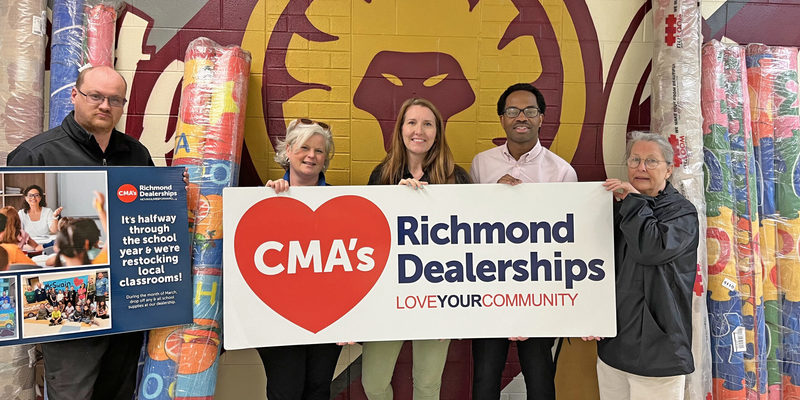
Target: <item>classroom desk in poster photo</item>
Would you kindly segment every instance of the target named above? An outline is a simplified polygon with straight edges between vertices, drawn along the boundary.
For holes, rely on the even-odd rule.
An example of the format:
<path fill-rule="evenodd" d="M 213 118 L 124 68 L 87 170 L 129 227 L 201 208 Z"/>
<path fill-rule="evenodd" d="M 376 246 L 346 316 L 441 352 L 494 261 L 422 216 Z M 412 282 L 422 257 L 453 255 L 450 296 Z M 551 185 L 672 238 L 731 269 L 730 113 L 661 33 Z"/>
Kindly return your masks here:
<path fill-rule="evenodd" d="M 26 249 L 6 271 L 0 271 L 0 345 L 44 342 L 143 330 L 192 322 L 192 286 L 186 190 L 183 180 L 183 168 L 159 167 L 72 167 L 48 168 L 0 168 L 1 203 L 17 210 L 24 208 L 22 191 L 33 184 L 41 188 L 39 204 L 55 210 L 61 206 L 60 235 L 74 238 L 86 234 L 99 239 L 86 254 L 89 262 L 80 257 L 60 256 L 61 266 L 53 266 L 57 258 L 58 234 L 33 237 L 44 250 Z M 105 202 L 99 201 L 95 193 L 100 193 Z"/>
<path fill-rule="evenodd" d="M 294 344 L 413 339 L 503 337 L 518 336 L 536 337 L 612 336 L 616 335 L 612 209 L 612 196 L 597 182 L 575 183 L 504 185 L 432 185 L 419 190 L 401 186 L 293 187 L 277 196 L 271 188 L 226 188 L 223 193 L 224 230 L 234 238 L 224 243 L 224 320 L 225 348 L 232 349 Z"/>

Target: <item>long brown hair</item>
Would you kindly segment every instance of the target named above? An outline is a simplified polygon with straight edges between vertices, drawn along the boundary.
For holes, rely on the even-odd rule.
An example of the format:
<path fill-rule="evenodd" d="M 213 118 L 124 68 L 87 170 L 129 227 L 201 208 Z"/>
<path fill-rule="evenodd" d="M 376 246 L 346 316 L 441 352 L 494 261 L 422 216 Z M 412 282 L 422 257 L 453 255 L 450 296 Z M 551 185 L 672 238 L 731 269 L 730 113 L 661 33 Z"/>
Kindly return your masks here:
<path fill-rule="evenodd" d="M 0 234 L 0 242 L 5 243 L 12 243 L 17 244 L 19 241 L 19 236 L 21 233 L 21 222 L 19 218 L 17 210 L 11 206 L 0 208 L 0 212 L 7 217 L 7 221 L 5 229 Z"/>
<path fill-rule="evenodd" d="M 397 184 L 402 178 L 404 171 L 408 165 L 408 156 L 402 133 L 402 128 L 405 121 L 405 115 L 409 107 L 416 105 L 425 107 L 432 111 L 435 117 L 436 135 L 434 143 L 427 153 L 423 162 L 422 169 L 428 173 L 429 183 L 434 184 L 447 183 L 453 174 L 455 162 L 452 153 L 446 141 L 442 116 L 436 107 L 428 100 L 421 98 L 409 98 L 404 102 L 399 110 L 393 134 L 392 145 L 382 163 L 380 184 Z"/>

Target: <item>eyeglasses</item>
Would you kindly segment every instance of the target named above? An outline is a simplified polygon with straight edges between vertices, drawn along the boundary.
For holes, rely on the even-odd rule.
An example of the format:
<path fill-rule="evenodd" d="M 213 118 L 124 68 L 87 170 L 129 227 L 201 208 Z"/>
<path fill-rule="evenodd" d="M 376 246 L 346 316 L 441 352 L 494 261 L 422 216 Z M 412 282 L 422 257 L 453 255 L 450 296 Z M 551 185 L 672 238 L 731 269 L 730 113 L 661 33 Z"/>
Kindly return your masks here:
<path fill-rule="evenodd" d="M 94 93 L 88 94 L 84 93 L 76 87 L 77 92 L 82 95 L 86 97 L 87 102 L 90 104 L 99 105 L 103 103 L 107 99 L 110 107 L 122 107 L 127 101 L 126 99 L 118 96 L 109 96 L 107 97 L 100 94 Z"/>
<path fill-rule="evenodd" d="M 540 110 L 537 107 L 531 106 L 521 110 L 516 107 L 509 107 L 504 110 L 503 115 L 509 118 L 517 118 L 522 111 L 526 118 L 535 118 L 541 114 Z"/>
<path fill-rule="evenodd" d="M 25 196 L 28 198 L 40 198 L 41 196 L 40 194 L 36 193 L 30 193 Z"/>
<path fill-rule="evenodd" d="M 326 130 L 330 130 L 330 129 L 329 125 L 323 122 L 313 120 L 305 118 L 301 118 L 300 117 L 299 122 L 308 125 L 312 125 L 316 124 L 320 126 L 322 129 Z"/>
<path fill-rule="evenodd" d="M 670 163 L 669 161 L 665 161 L 648 158 L 646 159 L 642 159 L 638 157 L 631 157 L 627 159 L 627 164 L 629 168 L 637 168 L 641 163 L 643 161 L 646 168 L 649 170 L 657 168 L 661 163 L 666 163 L 668 166 Z"/>

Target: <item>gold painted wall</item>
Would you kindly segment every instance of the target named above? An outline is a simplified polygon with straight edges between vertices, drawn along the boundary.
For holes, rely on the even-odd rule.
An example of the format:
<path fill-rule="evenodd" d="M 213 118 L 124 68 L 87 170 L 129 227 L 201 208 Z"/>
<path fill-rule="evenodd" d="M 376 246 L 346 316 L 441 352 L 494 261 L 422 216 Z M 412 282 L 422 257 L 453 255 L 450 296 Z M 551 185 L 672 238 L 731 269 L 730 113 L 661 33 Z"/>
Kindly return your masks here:
<path fill-rule="evenodd" d="M 624 0 L 589 1 L 469 0 L 428 1 L 272 0 L 214 0 L 205 5 L 182 28 L 170 18 L 149 15 L 154 12 L 171 13 L 163 9 L 137 9 L 135 0 L 122 18 L 116 66 L 134 81 L 124 126 L 129 134 L 138 136 L 165 165 L 169 160 L 179 94 L 175 89 L 181 78 L 183 51 L 190 40 L 203 34 L 223 44 L 239 43 L 253 55 L 248 98 L 243 184 L 255 184 L 284 174 L 272 160 L 274 140 L 282 136 L 287 121 L 300 117 L 322 120 L 332 125 L 337 152 L 327 175 L 332 184 L 364 184 L 370 171 L 385 154 L 385 145 L 399 103 L 413 95 L 429 98 L 440 108 L 447 120 L 446 132 L 457 162 L 466 168 L 475 154 L 496 145 L 491 140 L 504 138 L 494 106 L 503 89 L 516 82 L 532 82 L 544 92 L 548 107 L 540 137 L 544 145 L 571 162 L 582 180 L 596 180 L 619 174 L 624 133 L 631 128 L 646 128 L 649 122 L 647 68 L 652 50 L 648 2 Z"/>

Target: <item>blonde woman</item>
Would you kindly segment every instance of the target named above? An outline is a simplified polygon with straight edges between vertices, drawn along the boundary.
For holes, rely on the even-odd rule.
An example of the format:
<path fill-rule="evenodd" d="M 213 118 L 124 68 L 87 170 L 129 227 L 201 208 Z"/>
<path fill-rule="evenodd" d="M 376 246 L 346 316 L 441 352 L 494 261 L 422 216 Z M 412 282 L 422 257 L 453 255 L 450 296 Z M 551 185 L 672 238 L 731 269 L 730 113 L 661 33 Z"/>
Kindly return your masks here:
<path fill-rule="evenodd" d="M 328 400 L 330 396 L 330 386 L 341 349 L 336 343 L 322 344 L 264 347 L 256 349 L 262 360 L 267 378 L 267 398 L 271 400 Z M 330 128 L 326 123 L 307 119 L 296 119 L 288 125 L 285 140 L 278 143 L 275 161 L 287 171 L 282 179 L 268 181 L 266 185 L 279 193 L 297 186 L 328 186 L 324 174 L 334 153 L 334 145 Z"/>

